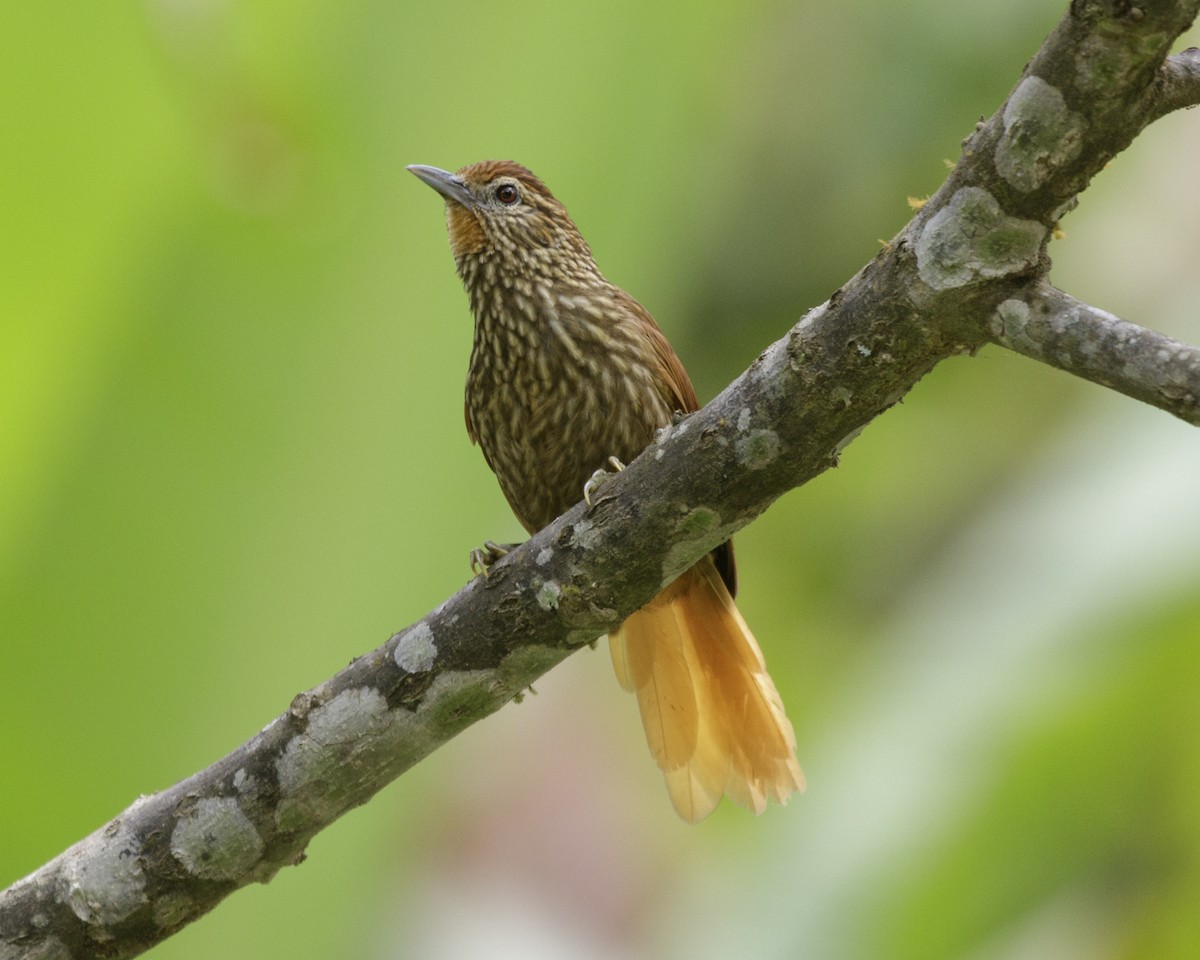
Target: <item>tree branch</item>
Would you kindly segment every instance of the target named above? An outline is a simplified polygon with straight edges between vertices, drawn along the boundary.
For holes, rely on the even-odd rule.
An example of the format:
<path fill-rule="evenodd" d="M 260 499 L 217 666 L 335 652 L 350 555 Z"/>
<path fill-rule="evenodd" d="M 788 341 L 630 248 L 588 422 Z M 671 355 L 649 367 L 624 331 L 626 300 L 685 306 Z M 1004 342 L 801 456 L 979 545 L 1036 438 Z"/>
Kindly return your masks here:
<path fill-rule="evenodd" d="M 1192 424 L 1200 427 L 1200 350 L 1159 333 L 1120 319 L 1109 313 L 1075 299 L 1044 282 L 1032 285 L 1026 298 L 1001 302 L 990 323 L 995 342 L 1015 351 L 1160 408 Z"/>
<path fill-rule="evenodd" d="M 1193 57 L 1166 59 L 1170 43 L 1191 23 L 1200 1 L 1145 0 L 1141 6 L 1077 0 L 1029 65 L 1004 106 L 965 141 L 962 157 L 947 181 L 887 248 L 773 346 L 706 408 L 661 433 L 647 451 L 601 489 L 594 509 L 577 506 L 434 611 L 315 689 L 297 696 L 288 710 L 229 756 L 166 791 L 139 800 L 112 821 L 0 895 L 0 960 L 135 956 L 197 918 L 243 884 L 269 880 L 282 866 L 299 862 L 311 837 L 467 726 L 498 709 L 571 652 L 608 630 L 785 492 L 834 465 L 843 446 L 944 357 L 975 350 L 991 339 L 1147 400 L 1185 389 L 1192 397 L 1172 412 L 1195 411 L 1195 351 L 1178 344 L 1159 358 L 1157 336 L 1141 330 L 1136 343 L 1117 350 L 1122 323 L 1063 295 L 1046 284 L 1050 230 L 1098 170 L 1156 116 L 1194 96 Z"/>
<path fill-rule="evenodd" d="M 1159 85 L 1155 92 L 1155 98 L 1151 113 L 1153 119 L 1177 110 L 1189 108 L 1200 104 L 1200 48 L 1192 47 L 1168 58 L 1164 64 Z"/>

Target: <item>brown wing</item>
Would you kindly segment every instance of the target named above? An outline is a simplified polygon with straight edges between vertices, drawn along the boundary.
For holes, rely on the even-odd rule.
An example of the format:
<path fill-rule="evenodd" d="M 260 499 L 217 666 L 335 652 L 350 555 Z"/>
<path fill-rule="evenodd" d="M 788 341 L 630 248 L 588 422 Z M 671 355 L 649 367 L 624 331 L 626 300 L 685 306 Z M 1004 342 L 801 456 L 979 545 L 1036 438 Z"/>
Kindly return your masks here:
<path fill-rule="evenodd" d="M 650 314 L 639 302 L 618 288 L 615 292 L 616 296 L 630 312 L 643 321 L 643 329 L 661 365 L 668 403 L 671 409 L 689 413 L 700 408 L 695 391 L 683 364 Z"/>
<path fill-rule="evenodd" d="M 623 291 L 617 291 L 630 311 L 645 321 L 645 332 L 662 367 L 664 383 L 668 393 L 667 398 L 672 409 L 687 413 L 699 410 L 699 402 L 693 386 L 681 361 L 662 332 L 649 313 L 640 303 Z M 732 541 L 728 541 L 713 550 L 711 554 L 717 569 L 731 596 L 735 598 L 737 591 L 737 576 Z"/>
<path fill-rule="evenodd" d="M 478 445 L 478 437 L 474 429 L 471 421 L 470 404 L 469 399 L 464 401 L 464 414 L 467 434 L 472 445 Z"/>

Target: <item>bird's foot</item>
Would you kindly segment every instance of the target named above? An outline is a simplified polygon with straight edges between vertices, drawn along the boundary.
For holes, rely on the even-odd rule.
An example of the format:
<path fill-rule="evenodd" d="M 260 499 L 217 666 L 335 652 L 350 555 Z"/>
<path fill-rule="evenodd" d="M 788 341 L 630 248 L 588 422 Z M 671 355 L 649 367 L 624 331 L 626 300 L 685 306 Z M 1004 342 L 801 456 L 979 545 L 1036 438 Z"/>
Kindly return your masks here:
<path fill-rule="evenodd" d="M 487 577 L 490 568 L 520 544 L 514 543 L 498 544 L 489 540 L 480 548 L 473 549 L 469 556 L 471 569 L 476 576 Z"/>
<path fill-rule="evenodd" d="M 611 473 L 606 467 L 598 468 L 585 483 L 583 491 L 584 500 L 589 509 L 594 508 L 593 496 L 600 487 L 612 477 L 614 473 L 619 473 L 625 469 L 625 464 L 615 456 L 608 456 L 606 463 L 612 467 Z"/>

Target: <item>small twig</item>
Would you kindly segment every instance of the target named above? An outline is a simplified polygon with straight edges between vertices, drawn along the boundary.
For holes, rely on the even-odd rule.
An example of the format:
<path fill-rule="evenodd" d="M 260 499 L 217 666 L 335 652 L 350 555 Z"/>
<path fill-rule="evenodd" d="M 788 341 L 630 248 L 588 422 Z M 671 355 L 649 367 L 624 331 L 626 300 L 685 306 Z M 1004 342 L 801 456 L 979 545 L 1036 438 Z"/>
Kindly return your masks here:
<path fill-rule="evenodd" d="M 1200 426 L 1200 349 L 1124 320 L 1098 308 L 1082 302 L 1043 282 L 1032 286 L 1028 296 L 1004 300 L 993 314 L 990 325 L 995 342 L 1022 354 L 1150 404 L 1171 413 L 1189 423 Z"/>
<path fill-rule="evenodd" d="M 1150 112 L 1152 120 L 1177 110 L 1190 108 L 1200 104 L 1200 48 L 1192 47 L 1168 58 L 1163 66 Z"/>

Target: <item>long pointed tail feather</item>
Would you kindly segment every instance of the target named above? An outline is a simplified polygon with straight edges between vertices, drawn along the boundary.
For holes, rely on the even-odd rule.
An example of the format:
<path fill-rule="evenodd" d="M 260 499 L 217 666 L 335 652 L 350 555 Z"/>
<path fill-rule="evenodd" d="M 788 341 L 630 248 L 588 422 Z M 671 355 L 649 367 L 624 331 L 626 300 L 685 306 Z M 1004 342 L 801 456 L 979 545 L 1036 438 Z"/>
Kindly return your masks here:
<path fill-rule="evenodd" d="M 795 758 L 795 736 L 757 644 L 710 558 L 705 559 L 610 634 L 610 651 L 620 684 L 637 695 L 649 747 L 665 778 L 674 807 L 682 818 L 694 824 L 712 812 L 723 794 L 759 814 L 771 798 L 783 804 L 792 793 L 804 789 L 804 777 Z"/>

